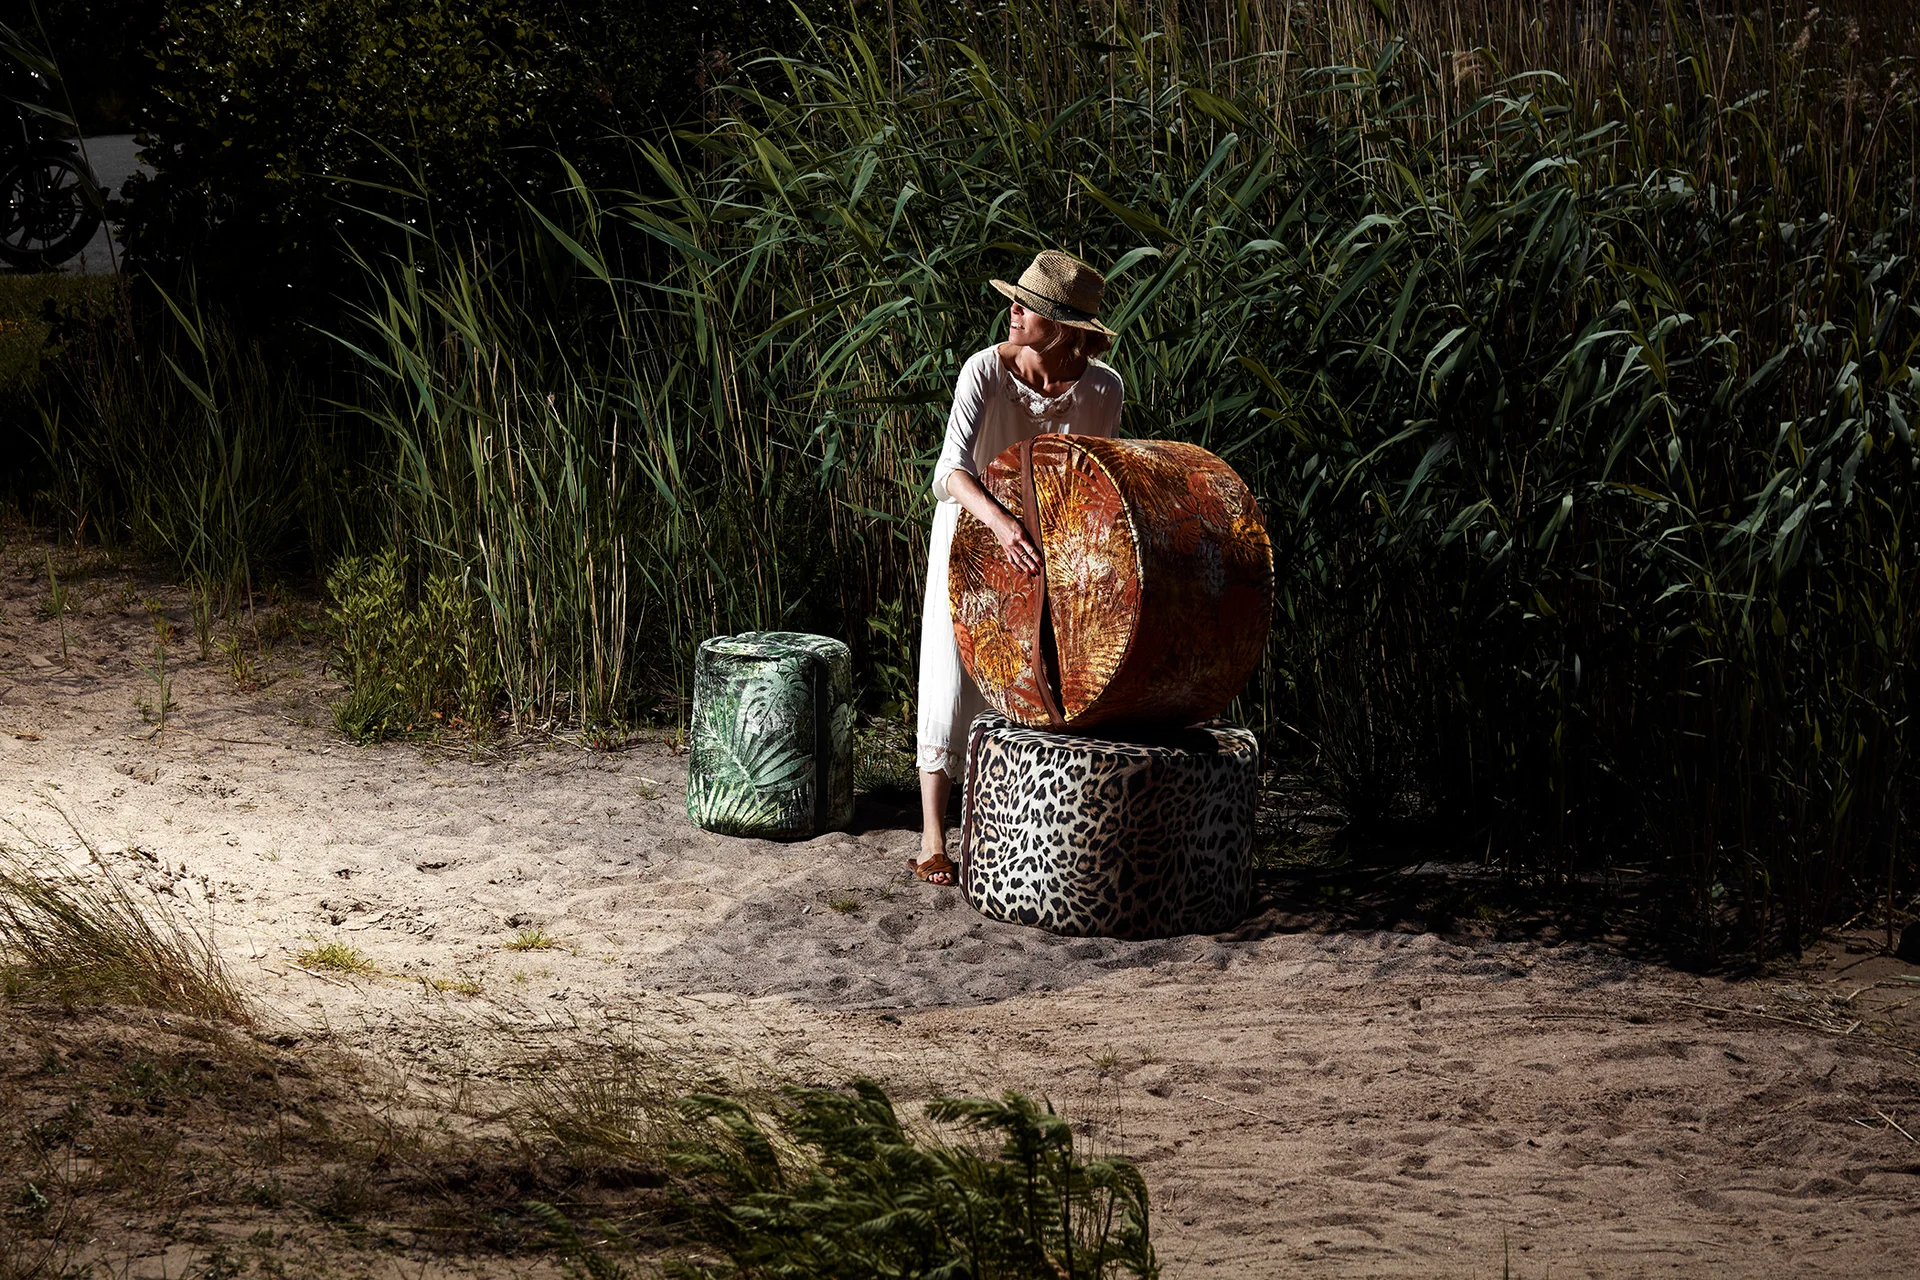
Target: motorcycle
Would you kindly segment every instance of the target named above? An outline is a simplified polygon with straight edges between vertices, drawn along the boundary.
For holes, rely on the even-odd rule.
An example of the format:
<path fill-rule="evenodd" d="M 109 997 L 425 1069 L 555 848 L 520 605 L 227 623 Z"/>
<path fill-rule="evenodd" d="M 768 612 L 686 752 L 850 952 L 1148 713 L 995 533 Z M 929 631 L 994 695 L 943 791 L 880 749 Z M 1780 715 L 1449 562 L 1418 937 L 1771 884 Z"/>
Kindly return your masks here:
<path fill-rule="evenodd" d="M 49 125 L 61 117 L 52 108 L 52 86 L 42 73 L 16 64 L 0 72 L 6 81 L 0 91 L 14 115 L 10 122 L 0 109 L 0 260 L 26 271 L 52 268 L 75 256 L 91 240 L 102 219 L 104 200 L 98 180 L 75 143 L 51 132 Z"/>

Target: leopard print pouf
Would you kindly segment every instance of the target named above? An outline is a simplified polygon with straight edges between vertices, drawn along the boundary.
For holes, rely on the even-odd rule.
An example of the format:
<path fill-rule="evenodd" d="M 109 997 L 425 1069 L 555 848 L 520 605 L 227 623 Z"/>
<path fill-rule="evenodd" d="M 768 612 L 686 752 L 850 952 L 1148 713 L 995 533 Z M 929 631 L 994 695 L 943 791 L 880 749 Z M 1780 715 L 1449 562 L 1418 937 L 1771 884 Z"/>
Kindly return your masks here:
<path fill-rule="evenodd" d="M 1218 931 L 1236 924 L 1248 910 L 1259 757 L 1256 739 L 1250 731 L 1217 722 L 1137 740 L 1116 740 L 1024 728 L 991 711 L 976 718 L 971 729 L 961 842 L 960 886 L 969 903 L 984 916 L 1070 935 L 1139 939 Z"/>

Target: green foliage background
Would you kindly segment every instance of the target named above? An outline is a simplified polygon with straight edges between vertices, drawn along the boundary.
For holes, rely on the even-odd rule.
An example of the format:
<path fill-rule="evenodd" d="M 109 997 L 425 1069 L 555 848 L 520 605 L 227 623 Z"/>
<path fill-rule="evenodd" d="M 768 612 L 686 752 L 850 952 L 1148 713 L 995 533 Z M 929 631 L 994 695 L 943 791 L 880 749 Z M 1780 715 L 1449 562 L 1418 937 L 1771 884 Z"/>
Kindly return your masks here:
<path fill-rule="evenodd" d="M 129 250 L 137 267 L 171 281 L 191 267 L 220 302 L 262 325 L 332 315 L 352 249 L 384 245 L 390 218 L 480 240 L 509 235 L 525 201 L 544 201 L 565 178 L 558 152 L 597 182 L 633 177 L 624 134 L 653 132 L 699 113 L 702 87 L 732 70 L 727 51 L 776 42 L 797 24 L 795 7 L 784 0 L 733 0 L 723 5 L 567 0 L 168 0 L 152 50 L 151 86 L 136 120 L 145 158 L 159 173 L 133 186 L 125 210 Z"/>
<path fill-rule="evenodd" d="M 291 89 L 219 118 L 225 64 L 176 70 L 180 174 L 193 173 L 201 115 L 247 130 L 256 163 L 301 111 L 335 114 L 339 161 L 246 171 L 283 253 L 335 307 L 328 359 L 305 364 L 294 461 L 242 511 L 284 510 L 272 536 L 282 565 L 395 548 L 405 578 L 481 618 L 495 705 L 520 724 L 676 715 L 701 638 L 748 629 L 824 630 L 854 645 L 881 701 L 896 702 L 912 629 L 869 623 L 919 596 L 929 504 L 925 482 L 958 363 L 997 334 L 999 304 L 984 282 L 1056 246 L 1107 267 L 1131 434 L 1192 438 L 1226 457 L 1261 493 L 1281 557 L 1281 598 L 1269 660 L 1239 711 L 1363 827 L 1419 818 L 1437 838 L 1543 884 L 1625 860 L 1668 876 L 1672 942 L 1696 954 L 1793 946 L 1842 910 L 1898 914 L 1916 879 L 1902 833 L 1909 806 L 1916 310 L 1914 31 L 1897 4 L 1747 4 L 1725 12 L 1660 0 L 1547 10 L 1515 3 L 912 4 L 803 28 L 777 55 L 714 73 L 675 127 L 581 145 L 577 166 L 519 147 L 579 100 L 529 87 L 592 83 L 554 28 L 514 10 L 512 41 L 423 0 L 379 13 L 451 67 L 465 106 L 438 116 L 437 150 L 399 151 L 413 80 L 381 80 L 385 43 L 340 54 L 363 93 L 316 107 L 298 77 L 244 75 Z M 150 481 L 124 411 L 171 394 L 108 354 L 72 365 L 57 468 L 35 499 L 76 526 L 152 542 L 177 502 Z M 184 307 L 135 330 L 205 381 L 166 410 L 183 442 L 258 419 L 246 360 L 226 360 Z M 237 267 L 183 231 L 179 262 L 214 275 Z M 182 224 L 248 234 L 238 205 L 201 208 Z M 445 156 L 457 129 L 485 144 Z"/>
<path fill-rule="evenodd" d="M 166 0 L 31 0 L 12 6 L 6 21 L 20 31 L 44 32 L 44 47 L 62 70 L 65 90 L 59 108 L 70 113 L 81 135 L 131 132 L 136 105 L 143 99 L 151 83 L 151 64 L 147 49 L 159 33 Z"/>

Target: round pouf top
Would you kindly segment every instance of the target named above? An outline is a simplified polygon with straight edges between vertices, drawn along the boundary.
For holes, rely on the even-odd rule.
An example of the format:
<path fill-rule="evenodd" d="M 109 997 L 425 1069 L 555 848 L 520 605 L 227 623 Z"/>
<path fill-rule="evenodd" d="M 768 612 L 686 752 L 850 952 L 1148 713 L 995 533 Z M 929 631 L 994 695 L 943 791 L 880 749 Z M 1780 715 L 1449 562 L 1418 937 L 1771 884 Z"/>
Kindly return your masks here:
<path fill-rule="evenodd" d="M 1042 573 L 1012 569 L 995 533 L 967 511 L 959 515 L 950 552 L 948 586 L 955 636 L 963 664 L 988 705 L 1015 722 L 1033 727 L 1114 732 L 1110 726 L 1190 725 L 1220 716 L 1246 683 L 1263 654 L 1274 608 L 1273 548 L 1255 495 L 1223 459 L 1186 442 L 1045 433 L 1001 452 L 988 466 L 982 482 L 1000 505 L 1023 524 L 1041 556 Z"/>
<path fill-rule="evenodd" d="M 1021 727 L 990 711 L 977 718 L 971 727 L 961 843 L 960 886 L 968 902 L 984 916 L 1070 935 L 1138 939 L 1220 931 L 1243 919 L 1249 906 L 1259 759 L 1257 741 L 1250 731 L 1217 722 L 1138 740 L 1114 740 Z"/>
<path fill-rule="evenodd" d="M 725 834 L 786 839 L 804 838 L 851 823 L 853 810 L 851 654 L 845 644 L 826 636 L 789 632 L 752 632 L 703 641 L 696 654 L 686 797 L 687 815 L 696 825 Z"/>

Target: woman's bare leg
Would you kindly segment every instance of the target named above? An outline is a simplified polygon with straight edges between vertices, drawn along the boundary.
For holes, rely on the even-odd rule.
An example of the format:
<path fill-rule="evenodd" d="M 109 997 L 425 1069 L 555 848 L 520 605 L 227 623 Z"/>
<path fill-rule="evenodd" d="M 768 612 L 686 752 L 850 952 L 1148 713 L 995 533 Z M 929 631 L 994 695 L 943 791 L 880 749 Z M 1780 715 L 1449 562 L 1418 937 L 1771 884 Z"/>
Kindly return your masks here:
<path fill-rule="evenodd" d="M 920 786 L 923 810 L 922 861 L 937 858 L 945 859 L 945 832 L 944 823 L 952 782 L 948 772 L 943 771 L 920 772 Z M 952 873 L 937 870 L 924 877 L 934 884 L 952 884 Z"/>

